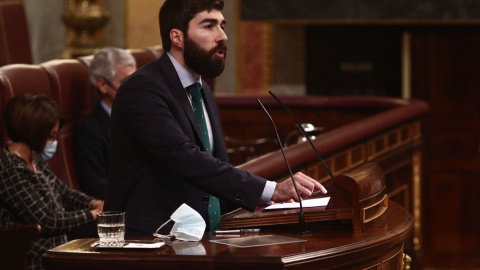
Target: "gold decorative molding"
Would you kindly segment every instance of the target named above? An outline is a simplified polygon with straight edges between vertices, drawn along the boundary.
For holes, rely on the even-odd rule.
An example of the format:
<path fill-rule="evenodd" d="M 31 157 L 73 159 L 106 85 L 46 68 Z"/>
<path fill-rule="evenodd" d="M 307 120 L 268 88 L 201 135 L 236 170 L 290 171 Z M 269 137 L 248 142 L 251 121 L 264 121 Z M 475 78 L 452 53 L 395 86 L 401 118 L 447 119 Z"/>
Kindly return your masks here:
<path fill-rule="evenodd" d="M 102 46 L 98 39 L 94 36 L 99 30 L 103 28 L 108 21 L 110 16 L 108 12 L 105 12 L 101 6 L 97 4 L 96 0 L 67 0 L 66 9 L 62 16 L 62 20 L 67 27 L 66 40 L 66 44 L 65 49 L 62 53 L 62 58 L 73 58 L 86 55 L 93 54 Z"/>
<path fill-rule="evenodd" d="M 406 99 L 411 98 L 411 94 L 412 90 L 411 90 L 412 60 L 412 45 L 411 36 L 412 36 L 410 32 L 406 31 L 402 33 L 402 74 L 401 79 L 402 77 L 402 98 Z"/>
<path fill-rule="evenodd" d="M 421 229 L 422 222 L 421 213 L 422 202 L 421 199 L 422 190 L 421 183 L 421 163 L 422 155 L 421 151 L 416 150 L 413 154 L 413 165 L 412 163 L 413 171 L 413 204 L 414 228 L 414 232 L 413 241 L 415 250 L 419 250 L 422 248 L 421 241 L 422 234 Z"/>
<path fill-rule="evenodd" d="M 388 196 L 386 193 L 383 198 L 379 201 L 367 207 L 363 208 L 362 209 L 361 215 L 362 219 L 362 223 L 367 223 L 376 219 L 383 214 L 384 214 L 388 207 Z"/>
<path fill-rule="evenodd" d="M 372 160 L 386 153 L 394 150 L 416 139 L 416 124 L 412 123 L 395 129 L 381 135 L 367 142 L 367 159 Z"/>
<path fill-rule="evenodd" d="M 411 265 L 412 260 L 410 256 L 404 253 L 403 256 L 403 269 L 406 270 L 410 270 L 411 268 L 410 263 Z"/>

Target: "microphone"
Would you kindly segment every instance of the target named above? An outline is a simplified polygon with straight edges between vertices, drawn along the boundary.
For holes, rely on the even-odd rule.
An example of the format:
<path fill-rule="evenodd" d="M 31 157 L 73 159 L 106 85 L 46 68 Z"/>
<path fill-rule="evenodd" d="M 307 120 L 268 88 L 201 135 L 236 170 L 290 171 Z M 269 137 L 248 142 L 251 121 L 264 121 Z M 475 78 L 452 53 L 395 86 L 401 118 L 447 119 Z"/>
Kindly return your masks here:
<path fill-rule="evenodd" d="M 299 226 L 298 230 L 294 230 L 293 233 L 298 234 L 302 234 L 304 235 L 311 234 L 310 230 L 306 229 L 305 223 L 305 219 L 303 209 L 302 200 L 295 181 L 293 174 L 286 156 L 276 127 L 272 118 L 267 111 L 259 99 L 257 97 L 257 102 L 258 102 L 270 121 L 273 126 L 276 136 L 280 146 L 280 148 L 284 158 L 290 175 L 297 195 L 299 202 L 300 206 L 299 221 Z"/>
<path fill-rule="evenodd" d="M 270 90 L 269 93 L 285 110 L 292 116 L 296 123 L 299 127 L 302 133 L 308 141 L 310 144 L 310 145 L 315 152 L 317 156 L 322 163 L 332 180 L 334 178 L 331 172 L 326 164 L 322 158 L 313 144 L 310 138 L 306 133 L 303 127 L 292 112 L 288 109 L 284 103 L 278 99 Z"/>

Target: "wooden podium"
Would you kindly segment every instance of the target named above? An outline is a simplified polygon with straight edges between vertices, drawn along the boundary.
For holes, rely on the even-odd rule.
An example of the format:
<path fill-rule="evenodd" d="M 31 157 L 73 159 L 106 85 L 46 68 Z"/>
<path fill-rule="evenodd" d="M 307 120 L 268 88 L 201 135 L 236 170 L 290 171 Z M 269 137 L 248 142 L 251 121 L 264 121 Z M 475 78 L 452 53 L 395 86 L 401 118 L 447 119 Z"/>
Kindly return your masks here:
<path fill-rule="evenodd" d="M 188 242 L 176 241 L 159 249 L 150 250 L 106 249 L 98 249 L 90 245 L 99 239 L 78 239 L 52 249 L 42 256 L 42 262 L 45 270 L 59 270 L 63 269 L 76 270 L 94 269 L 102 270 L 113 269 L 117 270 L 130 269 L 248 269 L 252 270 L 277 269 L 388 269 L 398 270 L 404 267 L 405 244 L 411 241 L 413 222 L 412 215 L 402 207 L 392 201 L 387 209 L 387 199 L 385 195 L 385 181 L 379 166 L 372 162 L 334 178 L 334 187 L 331 193 L 330 203 L 326 207 L 305 209 L 305 216 L 311 235 L 297 235 L 292 233 L 298 222 L 298 210 L 263 212 L 261 207 L 253 213 L 238 210 L 224 215 L 222 221 L 222 228 L 236 228 L 264 226 L 259 233 L 252 235 L 227 236 L 230 237 L 281 236 L 303 240 L 300 242 L 248 247 L 246 248 L 218 243 L 224 236 L 206 232 L 201 242 Z"/>
<path fill-rule="evenodd" d="M 332 191 L 327 195 L 331 196 L 329 203 L 326 207 L 306 208 L 303 209 L 306 223 L 311 222 L 335 220 L 351 220 L 353 232 L 361 232 L 371 227 L 381 227 L 385 225 L 386 221 L 384 215 L 388 207 L 388 197 L 385 193 L 385 182 L 384 175 L 380 167 L 375 163 L 367 163 L 346 173 L 334 177 L 333 181 L 334 187 Z M 221 225 L 222 229 L 229 229 L 268 226 L 284 224 L 291 224 L 299 222 L 299 209 L 289 210 L 265 211 L 265 206 L 257 208 L 253 213 L 240 209 L 233 211 L 222 216 L 221 221 Z"/>
<path fill-rule="evenodd" d="M 356 233 L 352 232 L 350 223 L 342 221 L 329 221 L 308 223 L 312 235 L 296 235 L 291 233 L 294 224 L 264 227 L 257 235 L 276 235 L 303 239 L 305 242 L 242 248 L 211 242 L 220 238 L 211 233 L 206 233 L 200 242 L 184 242 L 178 241 L 159 249 L 134 250 L 130 249 L 99 249 L 90 246 L 99 238 L 74 240 L 49 251 L 42 256 L 42 264 L 46 270 L 107 270 L 111 269 L 120 270 L 141 269 L 146 270 L 169 269 L 226 269 L 230 270 L 301 269 L 359 270 L 366 269 L 401 270 L 405 265 L 403 261 L 404 253 L 411 236 L 413 225 L 412 215 L 396 203 L 391 201 L 386 213 L 386 226 L 369 228 L 362 232 Z"/>

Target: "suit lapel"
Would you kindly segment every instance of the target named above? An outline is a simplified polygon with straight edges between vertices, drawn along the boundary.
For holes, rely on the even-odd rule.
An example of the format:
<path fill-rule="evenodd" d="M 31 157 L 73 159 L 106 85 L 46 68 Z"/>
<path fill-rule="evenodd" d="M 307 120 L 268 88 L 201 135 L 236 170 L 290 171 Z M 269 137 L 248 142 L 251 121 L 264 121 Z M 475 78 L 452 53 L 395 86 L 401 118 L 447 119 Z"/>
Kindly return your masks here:
<path fill-rule="evenodd" d="M 171 93 L 182 108 L 187 116 L 188 119 L 194 129 L 196 134 L 200 141 L 202 141 L 200 131 L 190 102 L 183 87 L 176 71 L 167 54 L 165 52 L 159 60 L 159 64 L 162 71 L 163 71 L 165 80 L 171 87 Z M 205 148 L 203 145 L 201 147 Z"/>

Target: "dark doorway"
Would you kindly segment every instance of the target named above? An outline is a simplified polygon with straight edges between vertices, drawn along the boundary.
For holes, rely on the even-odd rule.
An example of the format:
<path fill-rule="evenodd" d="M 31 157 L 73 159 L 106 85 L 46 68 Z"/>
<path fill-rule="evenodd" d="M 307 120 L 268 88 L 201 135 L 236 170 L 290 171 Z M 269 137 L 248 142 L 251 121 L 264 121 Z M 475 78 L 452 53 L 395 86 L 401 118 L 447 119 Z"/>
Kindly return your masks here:
<path fill-rule="evenodd" d="M 306 31 L 307 41 L 306 67 L 307 73 L 307 94 L 312 95 L 334 96 L 345 95 L 368 95 L 401 97 L 401 57 L 402 35 L 401 31 L 391 27 L 387 29 L 379 26 L 362 27 L 356 26 L 308 26 Z"/>

